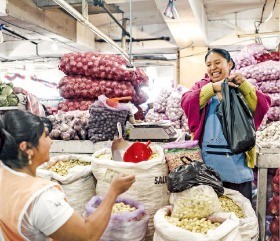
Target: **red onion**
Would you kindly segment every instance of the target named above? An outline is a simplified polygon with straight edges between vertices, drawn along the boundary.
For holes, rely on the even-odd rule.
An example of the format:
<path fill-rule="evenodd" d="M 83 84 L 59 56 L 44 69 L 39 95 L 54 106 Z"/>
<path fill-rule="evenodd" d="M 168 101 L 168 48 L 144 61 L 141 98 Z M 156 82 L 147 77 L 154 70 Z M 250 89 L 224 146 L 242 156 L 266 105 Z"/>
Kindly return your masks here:
<path fill-rule="evenodd" d="M 269 225 L 271 233 L 275 235 L 279 235 L 279 217 L 277 216 L 275 216 L 270 224 L 270 227 Z"/>
<path fill-rule="evenodd" d="M 269 212 L 273 215 L 279 215 L 279 202 L 278 204 L 274 202 L 274 199 L 273 198 L 269 201 L 268 206 Z"/>

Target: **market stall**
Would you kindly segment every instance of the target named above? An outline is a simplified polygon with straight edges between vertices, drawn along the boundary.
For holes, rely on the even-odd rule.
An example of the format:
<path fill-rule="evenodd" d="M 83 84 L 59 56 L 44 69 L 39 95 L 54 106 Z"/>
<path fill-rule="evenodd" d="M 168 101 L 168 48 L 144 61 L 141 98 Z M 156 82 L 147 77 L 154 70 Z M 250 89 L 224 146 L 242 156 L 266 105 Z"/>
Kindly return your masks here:
<path fill-rule="evenodd" d="M 62 189 L 68 202 L 84 219 L 97 212 L 115 176 L 135 174 L 135 183 L 115 200 L 107 228 L 99 238 L 103 241 L 279 241 L 280 132 L 280 75 L 279 30 L 278 1 L 253 0 L 248 3 L 241 1 L 187 1 L 179 0 L 149 1 L 145 0 L 127 1 L 110 0 L 68 1 L 1 0 L 0 9 L 0 117 L 11 110 L 25 110 L 44 118 L 45 124 L 53 128 L 44 138 L 51 137 L 50 159 L 38 167 L 36 175 Z M 235 95 L 244 115 L 229 128 L 224 128 L 239 112 L 237 107 L 226 108 L 225 82 L 219 86 L 225 97 L 223 102 L 214 79 L 221 84 L 224 79 L 238 72 L 244 77 L 238 82 L 238 73 L 233 83 L 239 85 L 245 78 L 251 83 Z M 225 187 L 226 183 L 240 184 L 238 177 L 243 175 L 243 171 L 249 173 L 246 177 L 253 186 L 252 203 L 241 192 Z M 228 133 L 235 130 L 247 134 L 251 139 L 234 149 Z M 220 170 L 226 169 L 225 161 L 234 157 L 244 160 L 239 167 L 222 176 Z M 254 129 L 262 114 L 254 118 L 256 98 L 261 97 L 261 110 L 268 109 L 258 131 Z M 216 52 L 219 56 L 218 60 L 207 60 L 208 51 L 218 47 L 226 50 L 227 54 Z M 208 115 L 215 111 L 221 125 L 206 126 Z M 7 231 L 0 212 L 0 241 L 4 241 L 1 230 Z M 212 152 L 215 158 L 207 163 L 205 157 Z M 28 164 L 33 167 L 31 154 L 26 152 Z M 186 92 L 191 93 L 187 103 L 183 101 Z M 220 136 L 206 139 L 221 129 Z M 254 89 L 269 96 L 270 100 L 263 95 L 256 95 Z M 226 175 L 236 177 L 235 181 L 225 179 Z M 256 163 L 254 148 L 256 143 Z M 232 87 L 227 93 L 234 92 Z M 253 171 L 254 179 L 251 183 Z"/>

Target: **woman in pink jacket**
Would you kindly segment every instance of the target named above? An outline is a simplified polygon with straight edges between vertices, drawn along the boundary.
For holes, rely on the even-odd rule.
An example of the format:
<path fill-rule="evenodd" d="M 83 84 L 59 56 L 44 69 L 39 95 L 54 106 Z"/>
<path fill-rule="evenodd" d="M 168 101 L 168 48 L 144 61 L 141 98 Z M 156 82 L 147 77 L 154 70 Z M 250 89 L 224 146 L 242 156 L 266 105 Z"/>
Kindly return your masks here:
<path fill-rule="evenodd" d="M 57 240 L 66 241 L 90 240 L 95 241 L 99 240 L 106 228 L 109 221 L 113 206 L 118 195 L 128 190 L 135 180 L 135 176 L 131 175 L 124 177 L 120 176 L 115 178 L 112 182 L 107 194 L 103 201 L 94 213 L 87 218 L 83 218 L 77 213 L 70 206 L 65 200 L 65 196 L 58 184 L 42 178 L 36 177 L 36 168 L 49 160 L 49 151 L 52 141 L 48 135 L 49 131 L 45 126 L 43 119 L 28 112 L 17 110 L 13 110 L 6 113 L 0 120 L 0 219 L 0 229 L 6 241 L 21 241 L 25 240 L 38 241 Z"/>
<path fill-rule="evenodd" d="M 216 107 L 222 99 L 221 86 L 222 82 L 228 77 L 229 85 L 239 89 L 253 115 L 256 128 L 259 127 L 270 106 L 270 98 L 261 92 L 255 89 L 253 85 L 238 72 L 231 74 L 231 70 L 234 69 L 234 63 L 228 51 L 216 48 L 209 51 L 205 57 L 208 78 L 205 78 L 199 81 L 187 92 L 182 96 L 181 105 L 188 119 L 188 123 L 191 134 L 195 140 L 199 140 L 202 152 L 202 156 L 205 163 L 215 169 L 220 175 L 225 187 L 240 191 L 244 196 L 251 200 L 253 175 L 252 170 L 254 166 L 254 148 L 249 152 L 234 155 L 229 148 L 222 131 L 221 125 L 215 113 Z"/>

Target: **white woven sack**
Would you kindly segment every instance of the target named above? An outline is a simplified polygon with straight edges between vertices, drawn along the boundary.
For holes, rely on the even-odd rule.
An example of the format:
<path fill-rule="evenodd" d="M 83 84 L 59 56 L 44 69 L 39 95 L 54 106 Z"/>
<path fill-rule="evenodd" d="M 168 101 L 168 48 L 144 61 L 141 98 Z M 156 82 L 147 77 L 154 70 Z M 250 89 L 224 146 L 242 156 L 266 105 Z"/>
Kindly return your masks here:
<path fill-rule="evenodd" d="M 218 216 L 226 218 L 227 216 L 227 220 L 223 222 L 220 226 L 215 229 L 208 231 L 206 235 L 198 233 L 191 232 L 187 230 L 177 227 L 174 225 L 169 223 L 165 217 L 169 213 L 173 206 L 167 206 L 157 211 L 154 217 L 155 232 L 153 241 L 242 241 L 240 233 L 238 227 L 238 221 L 237 217 L 233 214 L 229 214 L 226 216 L 222 213 Z"/>
<path fill-rule="evenodd" d="M 223 193 L 230 198 L 237 204 L 241 207 L 246 217 L 246 218 L 239 219 L 239 229 L 241 234 L 242 240 L 243 241 L 257 241 L 259 237 L 259 229 L 258 220 L 254 210 L 252 207 L 251 202 L 246 198 L 239 192 L 231 189 L 224 188 L 225 192 Z"/>
<path fill-rule="evenodd" d="M 87 202 L 95 195 L 95 188 L 96 180 L 92 174 L 91 165 L 85 166 L 76 166 L 70 169 L 66 176 L 62 176 L 55 172 L 47 170 L 58 161 L 63 161 L 72 159 L 76 159 L 82 161 L 92 163 L 92 157 L 83 155 L 62 155 L 60 156 L 52 157 L 49 162 L 42 164 L 37 170 L 37 175 L 50 180 L 58 182 L 62 187 L 65 194 L 68 202 L 74 209 L 76 211 L 82 215 L 85 209 L 84 207 Z"/>
<path fill-rule="evenodd" d="M 112 170 L 121 173 L 129 174 L 134 173 L 136 176 L 136 181 L 129 190 L 121 195 L 124 197 L 130 198 L 139 202 L 145 206 L 145 210 L 149 211 L 150 217 L 146 238 L 146 240 L 152 240 L 154 231 L 153 218 L 154 215 L 158 209 L 167 205 L 169 201 L 169 192 L 166 183 L 166 177 L 168 174 L 168 168 L 164 156 L 162 147 L 158 146 L 152 146 L 153 153 L 159 154 L 154 158 L 150 160 L 137 163 L 119 162 L 107 159 L 97 158 L 101 155 L 110 153 L 110 149 L 103 149 L 93 154 L 92 171 L 97 180 L 96 193 L 98 195 L 104 195 L 108 191 L 110 183 L 104 179 L 107 170 Z"/>

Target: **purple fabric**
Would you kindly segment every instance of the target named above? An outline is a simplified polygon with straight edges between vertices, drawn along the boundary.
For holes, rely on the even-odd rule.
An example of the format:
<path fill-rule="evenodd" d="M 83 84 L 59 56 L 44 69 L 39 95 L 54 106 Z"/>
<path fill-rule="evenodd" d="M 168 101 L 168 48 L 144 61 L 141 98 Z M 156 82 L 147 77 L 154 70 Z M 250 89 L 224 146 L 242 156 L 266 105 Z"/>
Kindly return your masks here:
<path fill-rule="evenodd" d="M 210 78 L 205 78 L 200 81 L 196 82 L 194 86 L 187 92 L 182 96 L 181 102 L 181 106 L 185 113 L 188 119 L 188 123 L 190 131 L 193 135 L 193 139 L 201 142 L 203 137 L 205 117 L 209 107 L 209 101 L 203 109 L 200 109 L 199 97 L 200 93 L 202 87 L 210 82 Z M 266 114 L 271 104 L 271 101 L 269 97 L 260 91 L 256 90 L 257 100 L 257 106 L 255 112 L 253 113 L 255 125 L 257 130 L 261 124 L 265 114 Z"/>
<path fill-rule="evenodd" d="M 180 148 L 184 148 L 188 149 L 197 147 L 198 143 L 198 141 L 196 140 L 188 140 L 188 141 L 172 142 L 166 144 L 162 146 L 164 150 L 165 149 Z"/>
<path fill-rule="evenodd" d="M 136 208 L 136 210 L 131 212 L 121 212 L 113 214 L 111 214 L 111 216 L 110 220 L 116 220 L 122 222 L 126 222 L 137 218 L 145 213 L 144 206 L 144 205 L 137 202 L 133 200 L 121 197 L 119 197 L 116 199 L 116 203 L 122 202 L 126 204 Z M 97 208 L 101 203 L 103 199 L 103 197 L 99 196 L 95 196 L 91 198 L 91 199 L 85 206 L 86 216 L 88 216 L 92 214 Z"/>

